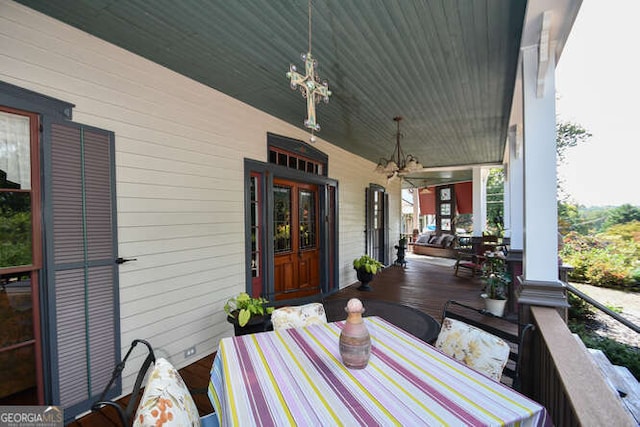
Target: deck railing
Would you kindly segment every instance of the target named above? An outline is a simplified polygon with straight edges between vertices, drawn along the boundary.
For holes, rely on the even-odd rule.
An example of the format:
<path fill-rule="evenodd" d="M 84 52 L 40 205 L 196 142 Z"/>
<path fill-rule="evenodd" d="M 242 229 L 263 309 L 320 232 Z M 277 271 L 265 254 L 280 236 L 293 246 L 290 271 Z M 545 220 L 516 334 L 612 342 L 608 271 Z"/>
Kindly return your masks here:
<path fill-rule="evenodd" d="M 629 413 L 625 410 L 621 401 L 610 388 L 602 374 L 592 360 L 584 344 L 572 334 L 556 309 L 547 307 L 531 307 L 531 317 L 536 327 L 531 344 L 530 361 L 528 373 L 528 394 L 548 409 L 555 426 L 637 426 Z"/>

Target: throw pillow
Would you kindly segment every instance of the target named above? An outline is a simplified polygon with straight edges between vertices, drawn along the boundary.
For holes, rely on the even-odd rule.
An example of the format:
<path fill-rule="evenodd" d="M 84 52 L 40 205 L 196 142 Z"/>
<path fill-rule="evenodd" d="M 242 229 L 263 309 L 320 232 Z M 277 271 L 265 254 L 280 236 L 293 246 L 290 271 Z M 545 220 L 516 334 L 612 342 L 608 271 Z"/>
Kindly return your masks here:
<path fill-rule="evenodd" d="M 446 235 L 444 234 L 442 234 L 438 236 L 437 237 L 433 242 L 434 245 L 442 245 L 443 243 L 443 241 Z"/>
<path fill-rule="evenodd" d="M 154 368 L 149 375 L 145 388 L 134 419 L 133 427 L 143 427 L 160 426 L 164 427 L 177 426 L 200 426 L 200 417 L 196 406 L 190 393 L 177 370 L 165 358 L 158 358 L 155 363 Z"/>
<path fill-rule="evenodd" d="M 443 248 L 447 248 L 450 247 L 455 237 L 455 236 L 448 234 L 447 236 L 446 234 L 443 240 L 442 243 Z"/>
<path fill-rule="evenodd" d="M 314 324 L 327 323 L 327 320 L 324 307 L 321 303 L 309 303 L 309 304 L 298 306 L 289 306 L 278 308 L 272 312 L 271 319 L 274 330 L 302 327 L 308 326 Z"/>
<path fill-rule="evenodd" d="M 421 234 L 415 243 L 418 244 L 427 244 L 431 236 L 428 234 L 423 234 L 422 236 Z"/>

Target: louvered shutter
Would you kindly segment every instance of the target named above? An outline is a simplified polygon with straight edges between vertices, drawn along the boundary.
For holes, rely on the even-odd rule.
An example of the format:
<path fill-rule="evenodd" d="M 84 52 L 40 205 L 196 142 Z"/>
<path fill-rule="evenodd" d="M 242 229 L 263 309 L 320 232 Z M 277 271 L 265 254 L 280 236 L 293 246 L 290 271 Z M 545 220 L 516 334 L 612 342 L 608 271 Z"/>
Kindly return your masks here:
<path fill-rule="evenodd" d="M 50 226 L 46 231 L 51 243 L 48 249 L 49 284 L 48 289 L 53 289 L 55 331 L 53 335 L 54 385 L 53 394 L 59 404 L 65 408 L 65 418 L 69 419 L 87 410 L 106 385 L 114 367 L 119 360 L 119 316 L 116 260 L 117 256 L 113 133 L 68 122 L 51 124 L 50 133 Z M 113 394 L 121 392 L 118 384 Z"/>

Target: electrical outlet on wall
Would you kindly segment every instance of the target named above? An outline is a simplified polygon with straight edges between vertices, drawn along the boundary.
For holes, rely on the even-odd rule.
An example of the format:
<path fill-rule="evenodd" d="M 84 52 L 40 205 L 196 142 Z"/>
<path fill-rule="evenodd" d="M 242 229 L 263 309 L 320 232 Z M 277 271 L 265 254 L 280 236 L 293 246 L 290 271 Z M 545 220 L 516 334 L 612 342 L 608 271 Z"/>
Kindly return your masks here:
<path fill-rule="evenodd" d="M 196 348 L 197 347 L 193 346 L 184 351 L 184 357 L 187 358 L 194 356 L 196 353 Z"/>

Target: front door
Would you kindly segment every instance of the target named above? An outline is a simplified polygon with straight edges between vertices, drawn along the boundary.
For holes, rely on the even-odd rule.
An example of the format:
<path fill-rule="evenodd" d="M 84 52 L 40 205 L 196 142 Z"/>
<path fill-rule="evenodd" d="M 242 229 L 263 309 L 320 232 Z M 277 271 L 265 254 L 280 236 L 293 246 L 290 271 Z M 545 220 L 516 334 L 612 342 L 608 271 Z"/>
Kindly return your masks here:
<path fill-rule="evenodd" d="M 274 179 L 273 190 L 273 222 L 274 244 L 274 295 L 276 300 L 304 297 L 320 293 L 320 274 L 318 226 L 318 189 L 316 185 L 302 183 L 280 179 Z"/>

